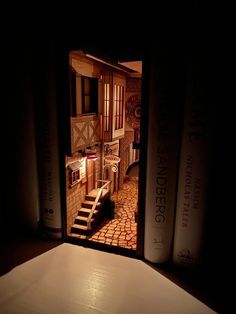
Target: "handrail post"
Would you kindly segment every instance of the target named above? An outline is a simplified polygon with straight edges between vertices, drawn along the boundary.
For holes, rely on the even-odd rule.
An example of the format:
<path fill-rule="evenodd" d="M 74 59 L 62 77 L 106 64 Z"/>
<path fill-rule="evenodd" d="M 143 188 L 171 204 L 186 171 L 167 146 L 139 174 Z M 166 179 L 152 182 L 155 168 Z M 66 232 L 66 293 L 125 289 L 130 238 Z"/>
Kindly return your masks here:
<path fill-rule="evenodd" d="M 110 186 L 111 182 L 112 181 L 106 180 L 97 180 L 96 184 L 98 182 L 107 182 L 100 187 L 102 188 L 99 188 L 99 190 L 93 205 L 90 213 L 88 217 L 87 225 L 89 230 L 91 230 L 91 219 L 93 215 L 95 209 L 97 205 L 98 201 L 99 200 L 103 190 L 106 186 Z M 109 189 L 108 190 L 109 192 Z"/>

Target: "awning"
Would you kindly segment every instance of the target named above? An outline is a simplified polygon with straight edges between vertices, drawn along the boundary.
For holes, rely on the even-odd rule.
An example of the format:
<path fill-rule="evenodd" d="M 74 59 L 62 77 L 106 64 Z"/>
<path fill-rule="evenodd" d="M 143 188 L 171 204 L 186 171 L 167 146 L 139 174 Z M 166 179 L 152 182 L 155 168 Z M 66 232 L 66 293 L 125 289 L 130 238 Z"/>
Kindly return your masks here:
<path fill-rule="evenodd" d="M 73 171 L 74 171 L 78 170 L 81 166 L 82 168 L 82 165 L 80 161 L 75 161 L 77 162 L 72 162 L 74 163 L 69 164 L 69 168 Z"/>

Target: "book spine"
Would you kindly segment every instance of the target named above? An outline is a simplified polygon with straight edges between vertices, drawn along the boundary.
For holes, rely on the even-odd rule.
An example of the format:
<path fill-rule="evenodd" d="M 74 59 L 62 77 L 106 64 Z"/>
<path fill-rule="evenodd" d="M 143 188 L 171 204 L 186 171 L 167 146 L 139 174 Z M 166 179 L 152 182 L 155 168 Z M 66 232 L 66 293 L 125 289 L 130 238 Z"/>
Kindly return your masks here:
<path fill-rule="evenodd" d="M 56 130 L 52 130 L 51 126 L 55 125 L 55 120 L 50 122 L 45 119 L 44 124 L 41 129 L 40 139 L 42 152 L 40 156 L 38 164 L 39 166 L 39 175 L 40 197 L 40 210 L 41 222 L 43 229 L 43 233 L 47 236 L 51 238 L 62 238 L 61 207 L 60 196 L 60 192 L 59 163 L 59 155 L 57 145 L 57 134 Z"/>
<path fill-rule="evenodd" d="M 160 85 L 161 79 L 155 75 L 158 66 L 153 63 L 150 72 L 149 107 L 148 121 L 147 150 L 146 185 L 145 210 L 144 243 L 144 256 L 146 260 L 155 263 L 162 263 L 167 261 L 171 255 L 175 208 L 177 179 L 177 175 L 179 132 L 179 105 L 171 97 L 167 86 Z"/>
<path fill-rule="evenodd" d="M 60 184 L 59 148 L 58 128 L 57 107 L 57 94 L 55 73 L 56 73 L 54 60 L 55 48 L 52 43 L 46 43 L 48 45 L 48 49 L 40 50 L 40 46 L 45 46 L 45 44 L 39 46 L 37 51 L 41 52 L 38 59 L 41 64 L 35 78 L 35 96 L 36 106 L 35 111 L 36 125 L 37 145 L 38 167 L 39 185 L 40 223 L 43 234 L 47 237 L 52 238 L 62 238 L 62 226 L 61 207 Z"/>
<path fill-rule="evenodd" d="M 195 99 L 188 97 L 185 110 L 185 119 L 182 138 L 180 161 L 180 168 L 178 186 L 176 212 L 173 252 L 173 260 L 175 264 L 186 266 L 192 266 L 198 263 L 200 258 L 203 240 L 204 228 L 204 224 L 206 213 L 207 179 L 208 167 L 208 134 L 207 130 L 208 122 L 207 104 L 200 102 Z"/>
<path fill-rule="evenodd" d="M 207 196 L 210 172 L 209 163 L 211 151 L 211 143 L 213 138 L 212 127 L 214 123 L 214 112 L 215 108 L 214 97 L 215 92 L 212 74 L 212 65 L 209 61 L 209 45 L 208 41 L 204 42 L 203 29 L 199 30 L 198 26 L 199 20 L 196 13 L 198 11 L 193 11 L 192 24 L 189 29 L 187 66 L 186 79 L 187 77 L 184 117 L 184 123 L 182 133 L 177 198 L 174 236 L 173 247 L 173 263 L 187 267 L 193 267 L 200 263 L 203 255 L 203 239 L 205 235 L 205 230 L 207 207 Z"/>

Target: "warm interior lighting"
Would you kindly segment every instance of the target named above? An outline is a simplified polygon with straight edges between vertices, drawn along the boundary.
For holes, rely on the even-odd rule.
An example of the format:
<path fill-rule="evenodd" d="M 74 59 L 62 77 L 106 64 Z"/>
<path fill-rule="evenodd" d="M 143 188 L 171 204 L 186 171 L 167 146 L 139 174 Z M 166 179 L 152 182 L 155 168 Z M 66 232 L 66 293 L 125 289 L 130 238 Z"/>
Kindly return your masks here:
<path fill-rule="evenodd" d="M 97 158 L 96 154 L 88 154 L 90 155 L 86 155 L 87 159 L 92 160 L 97 160 Z"/>
<path fill-rule="evenodd" d="M 91 160 L 95 160 L 97 159 L 96 150 L 97 149 L 86 149 L 84 153 L 85 157 L 87 157 L 87 159 Z"/>
<path fill-rule="evenodd" d="M 109 131 L 110 127 L 110 123 L 109 122 L 110 118 L 109 107 L 110 103 L 109 90 L 109 86 L 111 85 L 107 84 L 104 84 L 104 131 Z"/>

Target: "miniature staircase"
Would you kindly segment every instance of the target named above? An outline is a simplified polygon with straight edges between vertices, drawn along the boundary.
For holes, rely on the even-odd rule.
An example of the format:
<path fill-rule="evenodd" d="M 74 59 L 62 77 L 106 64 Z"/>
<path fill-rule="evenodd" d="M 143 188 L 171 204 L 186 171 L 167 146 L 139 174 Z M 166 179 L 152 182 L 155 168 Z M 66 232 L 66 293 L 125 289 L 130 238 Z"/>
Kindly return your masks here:
<path fill-rule="evenodd" d="M 91 191 L 89 194 L 85 196 L 85 200 L 81 204 L 82 206 L 78 213 L 77 217 L 75 219 L 75 223 L 72 225 L 71 230 L 72 236 L 73 234 L 84 235 L 90 235 L 95 228 L 99 225 L 104 216 L 103 205 L 106 198 L 109 197 L 110 193 L 107 189 L 100 190 L 99 188 Z M 98 194 L 102 194 L 100 195 L 98 197 Z"/>

